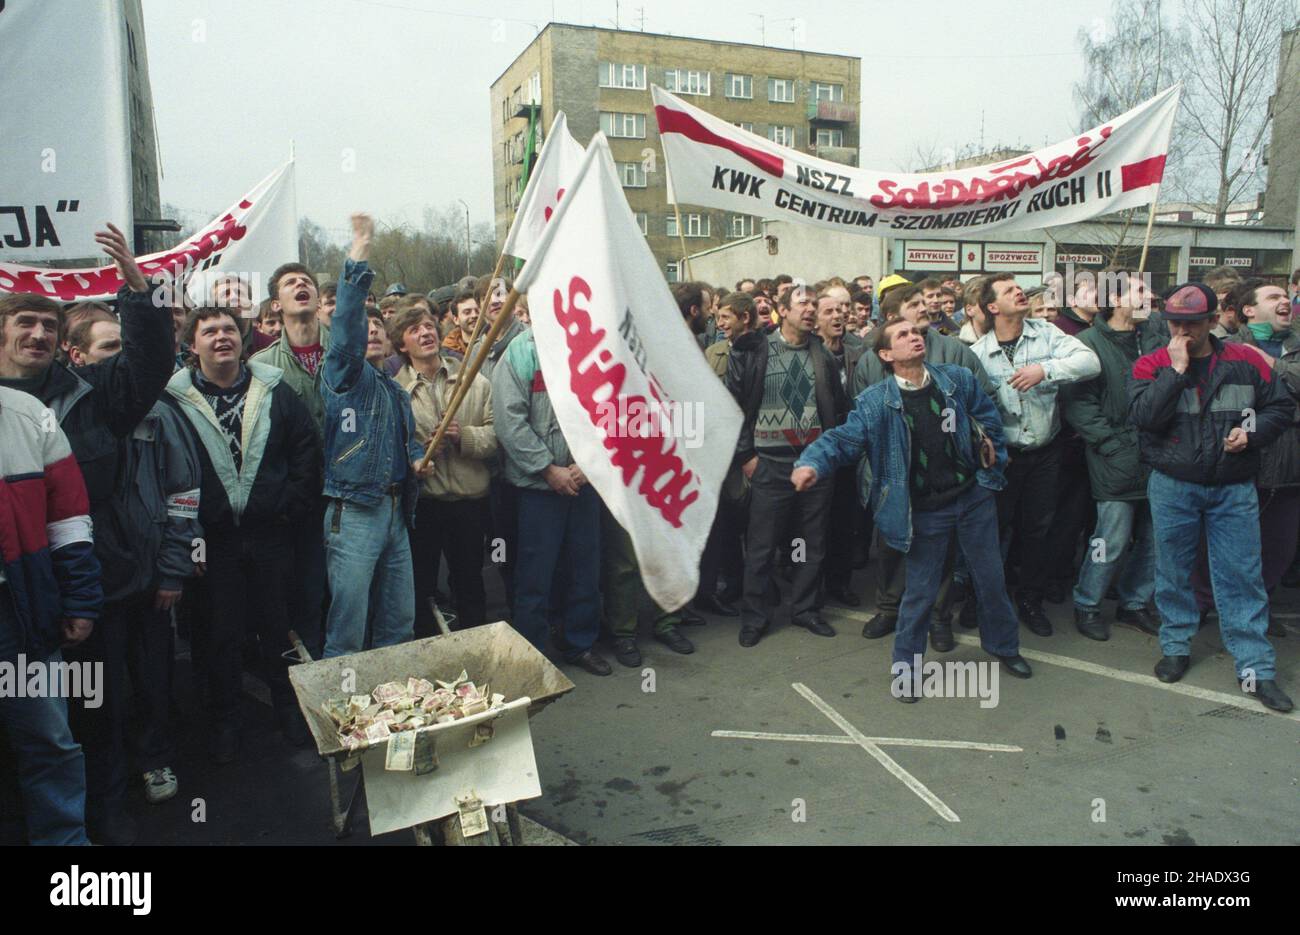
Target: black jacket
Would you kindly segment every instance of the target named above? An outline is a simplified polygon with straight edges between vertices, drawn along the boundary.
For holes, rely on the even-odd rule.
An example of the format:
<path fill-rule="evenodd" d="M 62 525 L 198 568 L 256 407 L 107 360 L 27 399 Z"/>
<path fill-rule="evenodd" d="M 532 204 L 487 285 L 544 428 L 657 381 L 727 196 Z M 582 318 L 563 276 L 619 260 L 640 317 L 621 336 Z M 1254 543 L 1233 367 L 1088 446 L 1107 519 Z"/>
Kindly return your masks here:
<path fill-rule="evenodd" d="M 1167 345 L 1136 360 L 1128 382 L 1129 416 L 1140 432 L 1141 462 L 1171 478 L 1204 485 L 1221 485 L 1254 481 L 1260 470 L 1260 453 L 1294 422 L 1295 406 L 1280 378 L 1276 377 L 1256 351 L 1242 344 L 1227 344 L 1211 336 L 1212 352 L 1206 393 L 1199 395 L 1189 371 L 1181 375 L 1171 367 Z M 1234 427 L 1248 429 L 1247 449 L 1233 455 L 1224 449 L 1224 440 Z"/>
<path fill-rule="evenodd" d="M 742 409 L 744 420 L 738 440 L 734 463 L 742 465 L 755 456 L 754 432 L 763 397 L 769 346 L 767 332 L 753 331 L 740 336 L 733 342 L 727 365 L 726 386 Z M 810 360 L 813 368 L 818 415 L 824 430 L 839 426 L 849 411 L 848 397 L 841 382 L 838 363 L 817 336 L 810 334 Z"/>
<path fill-rule="evenodd" d="M 123 285 L 117 296 L 122 342 L 122 352 L 102 362 L 75 368 L 53 363 L 41 390 L 36 395 L 55 415 L 68 440 L 83 474 L 89 498 L 91 519 L 97 528 L 108 521 L 107 512 L 121 473 L 127 439 L 159 399 L 174 368 L 174 333 L 171 309 L 154 306 L 152 292 L 134 293 Z M 112 570 L 122 563 L 107 561 L 106 547 L 96 536 L 96 550 L 104 569 L 103 588 L 108 595 L 124 584 Z"/>

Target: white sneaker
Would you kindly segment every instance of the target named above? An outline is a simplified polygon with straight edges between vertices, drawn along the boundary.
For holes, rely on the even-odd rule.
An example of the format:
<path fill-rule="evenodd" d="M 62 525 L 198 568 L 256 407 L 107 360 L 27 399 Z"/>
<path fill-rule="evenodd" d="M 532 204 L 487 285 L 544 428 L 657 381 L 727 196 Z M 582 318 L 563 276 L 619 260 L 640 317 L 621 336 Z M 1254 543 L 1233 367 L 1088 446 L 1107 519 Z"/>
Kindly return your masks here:
<path fill-rule="evenodd" d="M 158 804 L 168 800 L 175 796 L 178 790 L 178 783 L 173 771 L 169 768 L 164 767 L 146 772 L 142 775 L 146 786 L 146 798 L 150 804 Z"/>

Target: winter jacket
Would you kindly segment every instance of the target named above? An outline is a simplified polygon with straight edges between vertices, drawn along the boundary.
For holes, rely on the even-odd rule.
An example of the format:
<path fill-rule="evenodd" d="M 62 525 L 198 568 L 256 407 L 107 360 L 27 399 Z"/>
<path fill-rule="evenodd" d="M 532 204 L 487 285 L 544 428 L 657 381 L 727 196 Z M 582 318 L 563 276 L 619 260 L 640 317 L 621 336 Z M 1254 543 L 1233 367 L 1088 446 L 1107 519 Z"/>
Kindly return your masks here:
<path fill-rule="evenodd" d="M 1112 329 L 1107 318 L 1098 315 L 1090 327 L 1078 334 L 1078 339 L 1097 354 L 1102 372 L 1095 378 L 1062 387 L 1060 397 L 1063 418 L 1083 439 L 1092 496 L 1099 501 L 1145 500 L 1149 469 L 1139 462 L 1138 431 L 1129 418 L 1128 377 L 1136 360 L 1166 343 L 1154 334 L 1148 320 L 1134 322 L 1135 349 L 1132 353 L 1122 344 L 1120 334 Z"/>
<path fill-rule="evenodd" d="M 503 463 L 503 474 L 505 481 L 519 488 L 551 490 L 542 473 L 551 465 L 569 467 L 574 461 L 553 409 L 537 356 L 534 337 L 531 331 L 526 331 L 509 344 L 491 379 L 491 394 L 494 413 L 494 426 Z"/>
<path fill-rule="evenodd" d="M 97 619 L 102 607 L 101 570 L 94 550 L 87 489 L 65 433 L 50 421 L 47 410 L 31 395 L 0 386 L 0 559 L 18 627 L 19 650 L 44 660 L 62 643 L 62 619 L 69 617 Z"/>
<path fill-rule="evenodd" d="M 432 473 L 421 484 L 420 496 L 444 500 L 476 499 L 488 496 L 490 478 L 489 463 L 495 462 L 498 446 L 494 425 L 490 383 L 480 374 L 476 375 L 457 410 L 456 419 L 460 426 L 460 446 L 448 444 L 445 452 L 431 460 Z M 411 395 L 417 440 L 422 448 L 426 449 L 460 380 L 460 370 L 453 362 L 432 383 L 407 364 L 398 373 L 395 380 Z"/>
<path fill-rule="evenodd" d="M 179 590 L 185 579 L 192 575 L 194 541 L 203 535 L 199 518 L 202 470 L 195 433 L 169 394 L 164 394 L 127 439 L 116 492 L 95 534 L 104 562 L 105 580 L 116 582 L 114 590 L 106 591 L 105 600 L 112 601 L 155 590 Z"/>
<path fill-rule="evenodd" d="M 280 369 L 258 362 L 247 363 L 252 378 L 243 405 L 241 466 L 237 470 L 228 443 L 207 400 L 195 386 L 191 368 L 177 372 L 166 387 L 197 434 L 202 476 L 199 518 L 206 533 L 289 525 L 307 519 L 320 496 L 321 449 L 308 408 L 283 379 Z"/>
<path fill-rule="evenodd" d="M 1065 333 L 1074 336 L 1079 336 L 1089 328 L 1092 323 L 1096 321 L 1099 315 L 1094 315 L 1093 322 L 1086 321 L 1072 306 L 1066 305 L 1058 309 L 1057 318 L 1051 323 Z"/>
<path fill-rule="evenodd" d="M 725 379 L 731 346 L 730 342 L 725 340 L 711 344 L 705 350 L 706 361 L 718 376 Z"/>
<path fill-rule="evenodd" d="M 254 354 L 250 359 L 279 369 L 283 372 L 282 380 L 296 393 L 306 406 L 316 426 L 319 437 L 324 438 L 324 403 L 320 385 L 323 369 L 323 359 L 330 346 L 330 328 L 322 324 L 319 329 L 319 340 L 322 350 L 322 361 L 314 375 L 308 372 L 294 354 L 288 341 L 287 332 L 282 332 L 280 336 L 272 345 Z"/>
<path fill-rule="evenodd" d="M 526 326 L 516 318 L 505 329 L 492 346 L 485 358 L 479 374 L 489 381 L 495 368 L 509 345 L 518 335 L 528 330 Z M 475 359 L 486 337 L 486 329 L 464 355 L 467 362 Z"/>
<path fill-rule="evenodd" d="M 727 369 L 726 386 L 740 406 L 744 419 L 738 440 L 734 463 L 743 465 L 756 456 L 754 433 L 763 398 L 768 352 L 768 335 L 762 332 L 748 332 L 733 341 Z M 810 334 L 810 361 L 814 372 L 815 392 L 818 414 L 823 431 L 840 424 L 848 410 L 849 403 L 839 375 L 838 364 L 818 337 Z"/>
<path fill-rule="evenodd" d="M 804 450 L 794 467 L 812 466 L 821 478 L 831 477 L 837 468 L 852 465 L 865 455 L 865 470 L 860 473 L 864 494 L 873 512 L 875 524 L 888 546 L 906 554 L 912 541 L 912 514 L 910 500 L 911 436 L 904 417 L 901 391 L 895 378 L 877 382 L 858 396 L 845 424 L 824 433 Z M 991 398 L 979 387 L 971 371 L 954 364 L 924 365 L 955 416 L 954 431 L 960 460 L 972 466 L 979 465 L 975 421 L 994 444 L 997 455 L 995 466 L 976 470 L 977 484 L 995 492 L 1006 486 L 1003 471 L 1007 462 L 1001 419 Z"/>
<path fill-rule="evenodd" d="M 124 442 L 161 396 L 174 367 L 174 333 L 171 309 L 154 307 L 152 292 L 134 293 L 124 286 L 117 295 L 123 350 L 100 363 L 72 368 L 54 362 L 36 396 L 54 412 L 81 469 L 90 503 L 90 515 L 95 526 L 105 522 L 125 454 Z M 100 561 L 109 577 L 103 582 L 105 590 L 114 592 L 124 584 L 117 579 L 120 568 L 98 544 Z"/>
<path fill-rule="evenodd" d="M 1276 440 L 1261 451 L 1261 467 L 1256 486 L 1265 489 L 1276 489 L 1300 486 L 1300 408 L 1292 423 Z M 1273 371 L 1275 379 L 1279 377 L 1293 400 L 1300 401 L 1300 334 L 1289 328 L 1283 340 L 1282 355 L 1274 360 Z M 1225 343 L 1240 343 L 1259 346 L 1248 328 L 1241 328 L 1237 333 L 1225 339 Z"/>
<path fill-rule="evenodd" d="M 1061 428 L 1057 396 L 1060 386 L 1097 376 L 1100 372 L 1100 362 L 1092 350 L 1043 319 L 1025 318 L 1020 341 L 1014 352 L 1014 363 L 1008 361 L 993 329 L 982 336 L 971 348 L 996 386 L 995 401 L 1003 421 L 1007 443 L 1011 448 L 1038 449 L 1052 442 Z M 1023 393 L 1010 386 L 1009 381 L 1016 370 L 1035 364 L 1042 365 L 1045 379 Z"/>
<path fill-rule="evenodd" d="M 409 396 L 392 378 L 365 360 L 368 325 L 363 303 L 374 275 L 366 263 L 348 259 L 340 276 L 332 321 L 331 342 L 321 366 L 326 429 L 324 443 L 325 475 L 324 496 L 368 506 L 379 505 L 400 472 L 395 457 L 406 457 L 401 491 L 403 507 L 409 525 L 413 523 L 418 481 L 409 463 L 423 458 L 424 451 L 416 440 Z"/>
<path fill-rule="evenodd" d="M 1281 380 L 1275 377 L 1258 352 L 1239 343 L 1226 344 L 1211 335 L 1212 350 L 1207 388 L 1203 397 L 1198 393 L 1190 371 L 1180 374 L 1171 367 L 1167 345 L 1139 358 L 1133 367 L 1128 385 L 1131 418 L 1140 432 L 1141 462 L 1172 478 L 1202 485 L 1223 485 L 1255 480 L 1260 468 L 1260 452 L 1295 422 L 1295 406 Z M 1228 454 L 1223 442 L 1233 428 L 1241 427 L 1253 416 L 1254 430 L 1249 432 L 1246 450 Z"/>
<path fill-rule="evenodd" d="M 972 372 L 981 388 L 992 397 L 996 395 L 996 386 L 990 379 L 983 366 L 967 345 L 956 338 L 938 333 L 932 326 L 925 330 L 924 338 L 926 347 L 925 362 L 931 364 L 954 364 L 963 367 Z M 850 390 L 851 396 L 856 396 L 869 386 L 879 382 L 889 375 L 874 348 L 874 341 L 868 338 L 861 358 L 857 361 Z"/>

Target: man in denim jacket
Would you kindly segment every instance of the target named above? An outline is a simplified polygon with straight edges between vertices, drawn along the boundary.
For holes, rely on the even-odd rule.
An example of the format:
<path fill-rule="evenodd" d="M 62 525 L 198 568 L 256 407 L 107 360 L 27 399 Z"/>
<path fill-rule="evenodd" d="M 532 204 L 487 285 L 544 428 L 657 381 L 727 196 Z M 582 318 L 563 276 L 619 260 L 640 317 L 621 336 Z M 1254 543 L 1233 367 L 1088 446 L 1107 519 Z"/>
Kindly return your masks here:
<path fill-rule="evenodd" d="M 823 433 L 797 459 L 790 481 L 802 492 L 842 466 L 856 463 L 865 453 L 870 476 L 870 501 L 878 531 L 889 546 L 906 554 L 906 585 L 899 611 L 891 671 L 915 685 L 921 674 L 914 664 L 926 649 L 929 615 L 939 589 L 945 559 L 953 533 L 969 564 L 980 612 L 981 644 L 1014 676 L 1027 679 L 1033 673 L 1019 653 L 1018 622 L 1006 592 L 998 541 L 994 492 L 1003 487 L 1006 458 L 1002 424 L 996 408 L 968 370 L 951 364 L 925 364 L 926 342 L 913 323 L 902 318 L 877 329 L 873 349 L 893 375 L 860 393 L 846 423 Z M 895 696 L 906 703 L 919 700 L 915 690 Z"/>
<path fill-rule="evenodd" d="M 328 499 L 324 529 L 331 599 L 326 626 L 326 658 L 361 651 L 368 621 L 373 619 L 373 647 L 383 647 L 412 639 L 414 623 L 414 578 L 408 531 L 413 518 L 419 479 L 430 471 L 416 472 L 424 451 L 415 438 L 410 397 L 390 376 L 367 362 L 367 347 L 382 326 L 366 317 L 365 300 L 374 275 L 366 263 L 375 226 L 372 218 L 364 214 L 352 215 L 353 241 L 339 281 L 329 347 L 323 363 L 322 391 L 325 404 L 325 495 Z"/>

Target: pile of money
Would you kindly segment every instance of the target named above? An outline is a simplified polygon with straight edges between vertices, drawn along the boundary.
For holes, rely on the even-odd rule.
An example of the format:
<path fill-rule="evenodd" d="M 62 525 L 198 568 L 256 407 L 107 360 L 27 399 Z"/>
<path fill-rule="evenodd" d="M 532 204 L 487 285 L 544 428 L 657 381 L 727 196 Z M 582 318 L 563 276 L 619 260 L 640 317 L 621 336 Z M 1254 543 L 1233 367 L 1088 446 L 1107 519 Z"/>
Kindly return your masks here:
<path fill-rule="evenodd" d="M 341 744 L 352 753 L 381 742 L 389 741 L 388 758 L 397 757 L 399 762 L 407 761 L 414 749 L 414 732 L 424 726 L 451 722 L 498 707 L 505 702 L 503 694 L 492 694 L 488 685 L 477 686 L 463 670 L 457 679 L 446 681 L 410 677 L 404 682 L 396 681 L 380 684 L 369 695 L 361 694 L 327 700 L 321 707 L 336 726 Z M 411 769 L 410 765 L 389 767 Z"/>

